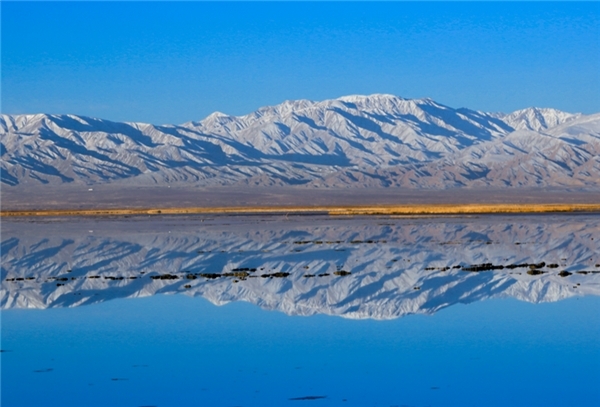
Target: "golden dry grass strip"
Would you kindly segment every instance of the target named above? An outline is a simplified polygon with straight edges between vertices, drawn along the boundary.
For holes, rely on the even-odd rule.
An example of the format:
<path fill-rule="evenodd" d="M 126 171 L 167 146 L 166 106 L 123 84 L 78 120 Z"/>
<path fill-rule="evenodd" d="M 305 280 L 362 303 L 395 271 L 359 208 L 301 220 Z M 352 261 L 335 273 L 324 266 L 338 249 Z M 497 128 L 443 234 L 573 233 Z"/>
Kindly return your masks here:
<path fill-rule="evenodd" d="M 461 214 L 483 214 L 506 213 L 538 213 L 561 212 L 600 212 L 600 204 L 449 204 L 445 205 L 442 204 L 438 205 L 413 205 L 369 207 L 336 208 L 329 211 L 330 215 L 438 215 Z"/>
<path fill-rule="evenodd" d="M 0 216 L 5 217 L 65 216 L 115 216 L 138 215 L 168 215 L 191 214 L 265 214 L 269 213 L 286 214 L 326 214 L 336 216 L 367 215 L 440 215 L 473 214 L 516 213 L 582 212 L 600 212 L 600 203 L 592 204 L 450 204 L 428 205 L 396 205 L 366 206 L 331 206 L 309 207 L 302 206 L 288 207 L 198 207 L 176 208 L 84 209 L 44 210 L 8 210 L 0 211 Z"/>

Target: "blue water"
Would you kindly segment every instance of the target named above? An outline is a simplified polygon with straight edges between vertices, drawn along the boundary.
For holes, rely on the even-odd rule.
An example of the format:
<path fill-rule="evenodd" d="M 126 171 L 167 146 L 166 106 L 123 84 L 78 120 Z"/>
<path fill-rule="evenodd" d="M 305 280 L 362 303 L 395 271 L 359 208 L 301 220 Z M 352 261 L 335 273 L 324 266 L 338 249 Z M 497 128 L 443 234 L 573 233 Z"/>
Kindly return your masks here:
<path fill-rule="evenodd" d="M 148 298 L 118 299 L 88 306 L 40 310 L 12 309 L 2 311 L 2 406 L 411 406 L 600 406 L 600 297 L 577 297 L 553 303 L 532 304 L 512 299 L 495 299 L 446 308 L 432 315 L 412 315 L 388 321 L 354 320 L 328 316 L 293 317 L 240 301 L 218 307 L 203 299 L 177 295 L 156 295 Z"/>

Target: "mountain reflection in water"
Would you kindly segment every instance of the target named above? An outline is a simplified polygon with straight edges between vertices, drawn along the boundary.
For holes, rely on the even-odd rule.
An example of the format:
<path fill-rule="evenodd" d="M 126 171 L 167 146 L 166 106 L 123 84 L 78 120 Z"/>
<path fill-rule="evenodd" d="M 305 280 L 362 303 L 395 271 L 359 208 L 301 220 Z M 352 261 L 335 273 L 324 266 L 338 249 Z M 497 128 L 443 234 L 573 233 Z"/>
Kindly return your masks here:
<path fill-rule="evenodd" d="M 206 298 L 216 304 L 246 300 L 265 309 L 279 310 L 292 315 L 330 314 L 351 318 L 391 319 L 414 313 L 431 313 L 456 303 L 467 303 L 496 297 L 511 297 L 530 302 L 558 301 L 575 295 L 600 295 L 600 237 L 600 216 L 596 214 L 559 214 L 555 215 L 492 215 L 448 218 L 432 217 L 403 218 L 383 217 L 345 218 L 306 216 L 275 217 L 259 216 L 88 218 L 20 219 L 3 220 L 2 251 L 2 309 L 72 307 L 120 298 L 179 293 Z"/>

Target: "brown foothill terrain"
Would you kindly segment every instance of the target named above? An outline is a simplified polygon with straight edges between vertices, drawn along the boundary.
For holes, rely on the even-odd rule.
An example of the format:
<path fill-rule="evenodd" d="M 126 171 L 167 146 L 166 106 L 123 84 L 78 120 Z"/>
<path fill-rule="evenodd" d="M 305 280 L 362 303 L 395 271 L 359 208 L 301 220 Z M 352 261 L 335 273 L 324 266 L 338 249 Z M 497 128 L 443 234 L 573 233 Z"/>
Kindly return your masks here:
<path fill-rule="evenodd" d="M 1 216 L 114 216 L 137 215 L 167 215 L 207 213 L 214 214 L 279 214 L 380 215 L 444 215 L 493 213 L 600 212 L 600 191 L 574 191 L 543 189 L 453 189 L 440 191 L 430 190 L 376 189 L 331 189 L 319 190 L 287 188 L 184 188 L 180 187 L 128 188 L 97 185 L 91 188 L 85 186 L 61 187 L 42 186 L 15 189 L 8 187 L 2 188 L 2 199 Z"/>

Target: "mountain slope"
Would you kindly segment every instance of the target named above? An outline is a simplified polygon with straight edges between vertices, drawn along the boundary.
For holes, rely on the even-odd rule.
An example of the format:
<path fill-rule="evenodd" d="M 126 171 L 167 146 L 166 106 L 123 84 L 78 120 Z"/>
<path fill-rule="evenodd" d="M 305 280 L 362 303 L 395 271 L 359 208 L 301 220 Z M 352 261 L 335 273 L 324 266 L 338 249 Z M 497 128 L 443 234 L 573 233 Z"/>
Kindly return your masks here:
<path fill-rule="evenodd" d="M 332 187 L 400 186 L 415 188 L 443 188 L 463 186 L 570 186 L 599 187 L 600 115 L 575 115 L 552 109 L 526 109 L 506 115 L 451 108 L 427 99 L 410 100 L 388 95 L 350 96 L 318 102 L 304 100 L 288 101 L 276 106 L 265 107 L 245 116 L 230 116 L 216 112 L 199 122 L 161 126 L 137 123 L 120 123 L 70 115 L 4 115 L 0 118 L 2 184 L 13 186 L 47 183 L 125 183 L 160 184 L 178 182 L 204 186 L 227 185 L 303 185 L 309 187 Z"/>

